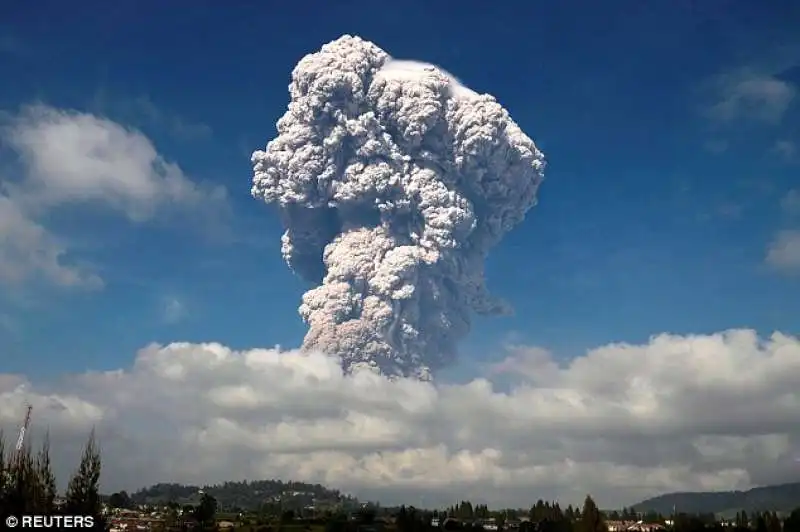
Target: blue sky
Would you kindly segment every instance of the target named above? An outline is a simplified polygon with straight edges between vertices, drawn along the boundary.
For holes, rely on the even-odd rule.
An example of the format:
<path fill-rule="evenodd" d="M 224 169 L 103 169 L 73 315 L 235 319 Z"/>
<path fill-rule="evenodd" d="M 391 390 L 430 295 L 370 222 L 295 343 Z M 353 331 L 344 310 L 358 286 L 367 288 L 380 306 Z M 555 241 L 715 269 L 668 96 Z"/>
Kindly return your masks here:
<path fill-rule="evenodd" d="M 68 259 L 102 276 L 103 288 L 65 287 L 37 276 L 4 285 L 0 305 L 0 363 L 5 371 L 39 376 L 128 366 L 136 350 L 151 342 L 217 341 L 235 348 L 300 344 L 305 328 L 295 312 L 305 285 L 286 268 L 279 253 L 281 227 L 276 214 L 250 197 L 250 154 L 274 136 L 274 123 L 286 109 L 288 74 L 302 56 L 345 33 L 362 35 L 395 56 L 439 64 L 476 91 L 493 93 L 546 154 L 550 164 L 538 207 L 494 252 L 488 262 L 489 287 L 516 307 L 513 318 L 477 319 L 457 375 L 475 374 L 480 362 L 501 358 L 501 346 L 511 341 L 542 346 L 565 358 L 613 341 L 642 342 L 655 333 L 706 333 L 742 327 L 798 333 L 800 245 L 791 241 L 800 225 L 797 196 L 800 107 L 793 97 L 800 86 L 800 7 L 789 0 L 766 2 L 658 2 L 614 1 L 599 10 L 587 2 L 463 3 L 457 8 L 420 2 L 385 5 L 360 1 L 340 2 L 335 10 L 298 3 L 196 1 L 190 8 L 156 2 L 17 3 L 0 8 L 0 108 L 11 122 L 23 106 L 38 103 L 93 114 L 143 132 L 164 159 L 178 165 L 185 179 L 227 189 L 228 200 L 194 204 L 189 215 L 165 215 L 143 222 L 122 216 L 107 202 L 65 203 L 30 214 L 68 250 Z M 11 141 L 4 140 L 0 176 L 4 183 L 21 183 L 27 171 Z M 779 244 L 768 261 L 770 245 Z"/>

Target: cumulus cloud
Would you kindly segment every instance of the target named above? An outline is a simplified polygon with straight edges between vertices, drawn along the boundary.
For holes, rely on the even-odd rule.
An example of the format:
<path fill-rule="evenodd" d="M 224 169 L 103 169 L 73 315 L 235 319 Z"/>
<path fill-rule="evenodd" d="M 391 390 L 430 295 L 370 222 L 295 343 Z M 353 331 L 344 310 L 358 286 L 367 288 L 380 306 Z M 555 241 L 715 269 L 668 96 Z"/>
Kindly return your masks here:
<path fill-rule="evenodd" d="M 789 273 L 795 273 L 800 272 L 800 230 L 784 230 L 777 233 L 776 237 L 771 242 L 768 247 L 766 259 L 767 264 L 779 271 Z"/>
<path fill-rule="evenodd" d="M 8 197 L 0 195 L 0 285 L 18 285 L 37 277 L 42 278 L 54 284 L 62 286 L 77 286 L 95 288 L 102 286 L 102 282 L 99 277 L 82 267 L 69 263 L 64 245 L 41 225 L 35 222 L 16 204 Z"/>
<path fill-rule="evenodd" d="M 792 103 L 797 93 L 796 87 L 790 83 L 769 74 L 748 69 L 743 69 L 720 77 L 714 82 L 716 97 L 716 101 L 708 110 L 708 115 L 714 119 L 727 122 L 735 120 L 745 119 L 771 123 L 776 123 L 780 121 Z"/>
<path fill-rule="evenodd" d="M 205 187 L 189 179 L 179 167 L 160 156 L 149 139 L 139 132 L 98 116 L 38 105 L 25 108 L 5 122 L 2 132 L 5 144 L 15 151 L 23 165 L 23 172 L 15 179 L 3 179 L 0 186 L 0 282 L 17 283 L 37 276 L 44 277 L 57 284 L 71 286 L 83 285 L 98 286 L 97 276 L 65 263 L 66 243 L 45 228 L 42 221 L 55 208 L 78 205 L 97 205 L 115 210 L 134 222 L 143 222 L 162 212 L 175 213 L 181 207 L 208 206 L 209 201 L 222 206 L 225 198 L 225 189 Z"/>
<path fill-rule="evenodd" d="M 205 190 L 187 177 L 179 167 L 160 156 L 151 141 L 140 132 L 128 129 L 110 120 L 85 113 L 60 110 L 40 105 L 27 108 L 18 115 L 7 130 L 6 139 L 18 152 L 27 168 L 27 173 L 21 190 L 16 190 L 21 199 L 38 206 L 50 207 L 78 202 L 97 202 L 117 209 L 134 221 L 142 221 L 154 216 L 159 208 L 172 208 L 183 205 L 200 205 L 204 200 L 224 197 L 224 189 L 217 188 Z"/>
<path fill-rule="evenodd" d="M 541 349 L 518 347 L 511 351 L 498 370 L 515 375 L 516 385 L 504 388 L 484 378 L 461 384 L 434 383 L 404 378 L 390 379 L 362 369 L 345 376 L 338 359 L 316 353 L 262 349 L 235 351 L 222 345 L 178 343 L 141 349 L 130 368 L 72 376 L 54 384 L 31 383 L 20 377 L 0 375 L 0 419 L 9 431 L 20 421 L 26 400 L 34 404 L 33 438 L 50 426 L 56 462 L 63 477 L 74 465 L 90 426 L 96 425 L 104 453 L 105 490 L 128 489 L 159 481 L 202 483 L 235 479 L 288 478 L 322 482 L 365 497 L 412 504 L 423 495 L 428 503 L 445 504 L 466 496 L 494 503 L 525 505 L 541 497 L 576 503 L 589 491 L 605 506 L 629 504 L 644 497 L 674 490 L 734 489 L 792 479 L 800 427 L 800 339 L 777 333 L 763 339 L 747 329 L 705 336 L 658 335 L 644 345 L 614 344 L 595 349 L 567 363 L 559 363 Z"/>
<path fill-rule="evenodd" d="M 286 227 L 282 250 L 289 267 L 318 286 L 304 294 L 299 312 L 309 326 L 303 347 L 338 354 L 347 368 L 368 367 L 386 374 L 430 379 L 433 371 L 455 359 L 457 344 L 470 330 L 472 313 L 495 314 L 508 312 L 508 305 L 490 296 L 483 277 L 486 254 L 534 207 L 545 164 L 543 155 L 492 95 L 477 95 L 447 72 L 431 64 L 393 59 L 375 44 L 346 35 L 301 60 L 292 73 L 289 108 L 277 124 L 278 136 L 251 157 L 254 165 L 253 196 L 279 207 Z"/>

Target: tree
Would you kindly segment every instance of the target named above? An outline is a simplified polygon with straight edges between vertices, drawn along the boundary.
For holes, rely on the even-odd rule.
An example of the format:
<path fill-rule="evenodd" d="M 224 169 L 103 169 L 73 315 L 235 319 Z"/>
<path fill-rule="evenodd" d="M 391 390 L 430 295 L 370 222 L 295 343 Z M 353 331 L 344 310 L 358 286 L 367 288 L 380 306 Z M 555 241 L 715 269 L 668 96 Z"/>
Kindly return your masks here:
<path fill-rule="evenodd" d="M 324 531 L 327 532 L 344 532 L 347 527 L 347 516 L 340 513 L 337 513 L 330 518 L 326 521 Z"/>
<path fill-rule="evenodd" d="M 30 447 L 26 445 L 18 451 L 14 449 L 11 454 L 6 453 L 4 440 L 0 436 L 0 516 L 3 520 L 10 515 L 16 515 L 28 513 L 39 513 L 44 511 L 38 497 L 40 489 L 34 460 L 31 455 Z"/>
<path fill-rule="evenodd" d="M 108 501 L 109 505 L 113 508 L 130 509 L 132 505 L 131 499 L 127 492 L 123 490 L 123 491 L 114 493 L 110 496 Z"/>
<path fill-rule="evenodd" d="M 738 525 L 743 528 L 749 528 L 750 524 L 750 520 L 746 511 L 742 509 L 740 516 L 741 521 Z"/>
<path fill-rule="evenodd" d="M 56 481 L 52 469 L 50 457 L 50 441 L 49 432 L 46 433 L 40 450 L 36 459 L 36 473 L 38 488 L 38 504 L 37 513 L 45 515 L 49 515 L 53 513 L 56 494 Z"/>
<path fill-rule="evenodd" d="M 775 511 L 772 511 L 767 517 L 767 526 L 768 532 L 782 532 L 782 524 L 780 519 Z"/>
<path fill-rule="evenodd" d="M 363 506 L 358 512 L 358 517 L 359 521 L 363 524 L 374 524 L 376 517 L 376 508 L 369 506 Z"/>
<path fill-rule="evenodd" d="M 609 532 L 604 522 L 602 515 L 595 502 L 590 495 L 587 495 L 585 500 L 583 506 L 579 528 L 580 532 Z"/>
<path fill-rule="evenodd" d="M 96 528 L 100 529 L 104 528 L 102 517 L 99 490 L 99 481 L 101 470 L 101 460 L 93 429 L 85 448 L 78 469 L 69 482 L 66 494 L 65 512 L 69 514 L 90 516 L 94 517 Z"/>
<path fill-rule="evenodd" d="M 791 512 L 784 522 L 783 527 L 783 532 L 800 532 L 800 507 Z"/>
<path fill-rule="evenodd" d="M 13 452 L 6 460 L 6 464 L 4 468 L 5 477 L 3 495 L 3 513 L 7 515 L 36 513 L 38 509 L 37 501 L 39 490 L 39 484 L 36 472 L 35 463 L 29 445 L 25 445 L 18 451 Z"/>
<path fill-rule="evenodd" d="M 203 493 L 200 503 L 194 511 L 194 518 L 200 523 L 205 526 L 209 525 L 213 521 L 217 511 L 217 502 L 215 498 L 207 493 Z"/>

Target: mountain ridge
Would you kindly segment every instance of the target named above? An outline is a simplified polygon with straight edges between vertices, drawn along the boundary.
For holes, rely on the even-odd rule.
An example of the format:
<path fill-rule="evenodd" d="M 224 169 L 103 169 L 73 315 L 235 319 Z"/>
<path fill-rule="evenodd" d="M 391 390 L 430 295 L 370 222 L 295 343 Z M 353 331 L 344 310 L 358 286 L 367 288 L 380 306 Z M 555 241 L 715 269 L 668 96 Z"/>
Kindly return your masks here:
<path fill-rule="evenodd" d="M 661 495 L 644 500 L 633 506 L 634 510 L 638 512 L 655 512 L 670 516 L 675 510 L 679 513 L 695 514 L 700 513 L 728 514 L 743 510 L 747 512 L 770 511 L 787 513 L 800 506 L 800 482 L 780 484 L 758 487 L 743 491 L 693 492 L 675 492 Z"/>

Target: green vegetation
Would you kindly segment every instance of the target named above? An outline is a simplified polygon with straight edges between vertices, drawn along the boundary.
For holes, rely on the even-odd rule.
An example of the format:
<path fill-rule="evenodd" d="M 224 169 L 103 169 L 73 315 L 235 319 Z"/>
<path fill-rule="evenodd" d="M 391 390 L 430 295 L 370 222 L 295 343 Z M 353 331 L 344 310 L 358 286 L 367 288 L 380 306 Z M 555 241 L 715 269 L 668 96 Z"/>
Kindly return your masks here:
<path fill-rule="evenodd" d="M 94 516 L 95 528 L 101 530 L 105 528 L 98 491 L 101 466 L 100 456 L 92 433 L 86 446 L 77 470 L 69 482 L 68 488 L 63 501 L 56 499 L 56 481 L 51 467 L 49 437 L 46 437 L 40 450 L 34 454 L 29 446 L 24 446 L 18 453 L 15 448 L 8 453 L 2 433 L 0 433 L 0 522 L 4 522 L 8 516 L 19 516 L 24 514 L 53 515 L 73 515 Z"/>
<path fill-rule="evenodd" d="M 182 505 L 199 503 L 199 492 L 208 493 L 216 499 L 221 507 L 249 510 L 260 510 L 265 504 L 275 506 L 275 513 L 284 510 L 299 510 L 310 505 L 337 506 L 354 507 L 358 505 L 356 500 L 343 494 L 336 490 L 331 490 L 321 485 L 293 481 L 285 482 L 274 480 L 261 480 L 257 481 L 227 482 L 216 485 L 196 486 L 168 483 L 157 484 L 138 491 L 130 495 L 131 502 L 136 505 L 145 504 L 152 505 L 163 504 L 172 501 Z"/>

